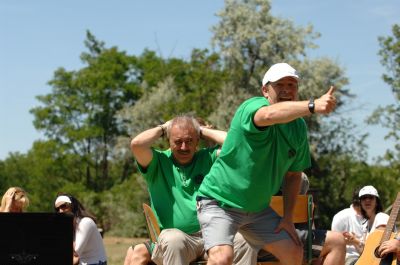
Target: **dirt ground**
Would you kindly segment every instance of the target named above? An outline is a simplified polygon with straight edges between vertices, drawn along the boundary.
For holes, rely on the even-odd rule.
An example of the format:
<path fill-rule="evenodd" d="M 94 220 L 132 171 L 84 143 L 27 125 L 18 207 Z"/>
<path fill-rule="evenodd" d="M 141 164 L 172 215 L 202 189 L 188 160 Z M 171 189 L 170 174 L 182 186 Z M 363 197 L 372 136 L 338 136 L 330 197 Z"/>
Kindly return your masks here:
<path fill-rule="evenodd" d="M 137 244 L 145 241 L 147 239 L 143 238 L 125 238 L 117 237 L 105 236 L 104 238 L 104 242 L 108 259 L 108 265 L 123 265 L 126 253 L 128 248 L 133 244 Z"/>

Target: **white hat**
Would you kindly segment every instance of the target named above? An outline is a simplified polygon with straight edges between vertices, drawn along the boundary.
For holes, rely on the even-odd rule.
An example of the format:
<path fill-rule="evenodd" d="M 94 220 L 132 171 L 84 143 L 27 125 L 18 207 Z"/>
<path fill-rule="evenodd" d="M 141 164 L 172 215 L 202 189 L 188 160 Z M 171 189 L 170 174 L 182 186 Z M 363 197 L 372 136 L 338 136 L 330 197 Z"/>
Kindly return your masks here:
<path fill-rule="evenodd" d="M 267 72 L 266 72 L 262 81 L 262 85 L 264 86 L 265 85 L 269 82 L 275 82 L 285 77 L 294 77 L 295 79 L 299 79 L 299 77 L 296 70 L 288 64 L 286 63 L 279 63 L 272 65 Z"/>
<path fill-rule="evenodd" d="M 72 203 L 71 199 L 67 196 L 63 195 L 61 195 L 57 197 L 55 203 L 55 207 L 57 207 L 62 204 L 65 203 L 67 203 L 72 204 Z"/>
<path fill-rule="evenodd" d="M 375 196 L 379 198 L 379 196 L 378 192 L 373 186 L 369 185 L 370 186 L 364 186 L 359 192 L 359 196 L 360 198 L 365 195 L 371 195 Z"/>

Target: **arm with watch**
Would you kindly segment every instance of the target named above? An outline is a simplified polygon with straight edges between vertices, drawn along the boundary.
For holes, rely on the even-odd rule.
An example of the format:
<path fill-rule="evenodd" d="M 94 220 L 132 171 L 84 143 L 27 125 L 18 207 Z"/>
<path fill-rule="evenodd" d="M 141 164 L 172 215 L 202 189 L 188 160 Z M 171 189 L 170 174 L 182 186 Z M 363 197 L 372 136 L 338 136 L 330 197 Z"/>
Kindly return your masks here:
<path fill-rule="evenodd" d="M 309 100 L 303 101 L 284 101 L 269 105 L 258 109 L 254 117 L 254 121 L 257 126 L 262 127 L 270 126 L 270 125 L 282 123 L 287 123 L 292 121 L 298 118 L 310 115 L 314 113 L 321 114 L 328 114 L 333 111 L 336 105 L 336 99 L 334 95 L 335 88 L 331 86 L 327 93 L 326 93 L 320 97 L 315 99 L 312 96 Z"/>

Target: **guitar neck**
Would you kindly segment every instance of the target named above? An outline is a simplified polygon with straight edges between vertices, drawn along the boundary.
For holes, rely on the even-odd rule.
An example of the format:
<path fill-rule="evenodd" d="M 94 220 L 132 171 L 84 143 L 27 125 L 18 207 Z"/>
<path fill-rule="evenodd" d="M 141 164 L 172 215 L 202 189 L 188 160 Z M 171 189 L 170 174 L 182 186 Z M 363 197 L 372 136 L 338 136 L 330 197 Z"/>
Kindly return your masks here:
<path fill-rule="evenodd" d="M 382 243 L 390 239 L 391 234 L 393 230 L 399 211 L 400 207 L 400 192 L 398 192 L 395 202 L 393 204 L 390 216 L 383 235 L 381 239 L 380 243 Z"/>

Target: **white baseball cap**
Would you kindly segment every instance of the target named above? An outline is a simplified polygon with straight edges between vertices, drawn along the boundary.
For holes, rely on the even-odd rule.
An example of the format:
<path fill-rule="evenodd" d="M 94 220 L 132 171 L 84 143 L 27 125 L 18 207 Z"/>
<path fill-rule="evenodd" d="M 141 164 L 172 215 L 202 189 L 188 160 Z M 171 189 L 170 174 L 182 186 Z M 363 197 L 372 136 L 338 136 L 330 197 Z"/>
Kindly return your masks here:
<path fill-rule="evenodd" d="M 360 198 L 365 195 L 371 195 L 375 196 L 379 198 L 379 196 L 378 192 L 373 186 L 369 185 L 370 186 L 364 186 L 361 190 L 360 188 L 359 194 L 359 198 Z"/>
<path fill-rule="evenodd" d="M 267 72 L 266 72 L 262 81 L 262 85 L 264 86 L 265 85 L 269 82 L 275 82 L 285 77 L 294 77 L 295 79 L 299 79 L 299 75 L 298 75 L 296 70 L 293 67 L 286 63 L 278 63 L 273 65 L 272 65 Z"/>
<path fill-rule="evenodd" d="M 55 203 L 55 207 L 57 207 L 64 203 L 67 203 L 72 204 L 72 203 L 71 199 L 67 196 L 63 195 L 61 195 L 57 197 Z"/>

